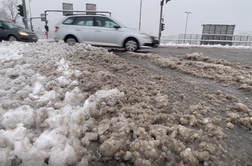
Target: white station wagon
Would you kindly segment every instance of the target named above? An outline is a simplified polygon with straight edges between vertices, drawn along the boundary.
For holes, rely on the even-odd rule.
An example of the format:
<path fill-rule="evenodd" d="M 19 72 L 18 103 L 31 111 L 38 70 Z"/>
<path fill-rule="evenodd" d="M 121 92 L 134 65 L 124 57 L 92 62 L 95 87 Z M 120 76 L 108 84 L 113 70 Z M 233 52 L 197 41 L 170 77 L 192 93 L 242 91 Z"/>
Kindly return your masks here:
<path fill-rule="evenodd" d="M 140 32 L 131 28 L 128 28 L 114 19 L 110 17 L 103 15 L 73 15 L 65 17 L 56 25 L 55 30 L 55 41 L 63 40 L 70 45 L 74 45 L 76 43 L 81 42 L 92 45 L 97 46 L 116 47 L 120 47 L 124 48 L 128 51 L 135 51 L 140 48 L 144 46 L 154 47 L 154 38 L 146 34 Z"/>

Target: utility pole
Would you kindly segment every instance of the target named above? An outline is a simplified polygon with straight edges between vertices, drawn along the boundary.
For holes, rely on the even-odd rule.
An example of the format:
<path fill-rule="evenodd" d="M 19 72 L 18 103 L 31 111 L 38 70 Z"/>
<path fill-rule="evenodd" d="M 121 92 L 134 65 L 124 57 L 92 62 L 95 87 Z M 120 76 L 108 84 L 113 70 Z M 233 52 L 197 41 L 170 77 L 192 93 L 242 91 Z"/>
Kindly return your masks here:
<path fill-rule="evenodd" d="M 32 18 L 32 13 L 30 4 L 31 0 L 29 0 L 29 9 L 30 17 L 30 21 L 31 31 L 33 31 Z"/>
<path fill-rule="evenodd" d="M 160 15 L 159 28 L 159 41 L 161 37 L 161 28 L 162 20 L 162 16 L 163 10 L 164 0 L 161 0 L 160 6 L 161 4 Z"/>
<path fill-rule="evenodd" d="M 28 24 L 27 15 L 26 4 L 25 0 L 22 0 L 23 9 L 24 15 L 23 22 L 24 20 L 25 28 L 28 29 Z"/>
<path fill-rule="evenodd" d="M 139 32 L 141 29 L 141 22 L 142 8 L 142 0 L 140 0 L 140 11 L 139 24 Z"/>
<path fill-rule="evenodd" d="M 163 28 L 162 29 L 163 24 L 162 26 L 163 22 L 162 24 L 163 17 L 162 19 L 163 10 L 164 0 L 161 0 L 160 5 L 161 6 L 160 15 L 159 28 L 159 41 L 161 37 L 161 32 Z M 166 4 L 169 3 L 167 2 L 171 0 L 166 0 Z"/>

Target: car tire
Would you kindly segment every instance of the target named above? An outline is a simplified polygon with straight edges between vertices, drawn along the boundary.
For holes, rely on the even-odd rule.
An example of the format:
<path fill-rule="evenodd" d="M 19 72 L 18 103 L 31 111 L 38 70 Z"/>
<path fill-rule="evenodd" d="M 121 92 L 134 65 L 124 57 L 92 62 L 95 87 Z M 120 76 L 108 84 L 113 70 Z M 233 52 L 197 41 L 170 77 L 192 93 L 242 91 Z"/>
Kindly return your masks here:
<path fill-rule="evenodd" d="M 78 43 L 77 39 L 73 36 L 68 36 L 67 38 L 66 36 L 65 42 L 71 46 L 76 45 L 74 44 Z"/>
<path fill-rule="evenodd" d="M 124 46 L 125 50 L 128 51 L 134 52 L 137 51 L 137 50 L 139 46 L 137 40 L 133 38 L 130 38 L 126 40 Z"/>
<path fill-rule="evenodd" d="M 18 41 L 16 37 L 12 35 L 8 37 L 8 41 L 12 41 L 10 42 L 14 41 Z"/>

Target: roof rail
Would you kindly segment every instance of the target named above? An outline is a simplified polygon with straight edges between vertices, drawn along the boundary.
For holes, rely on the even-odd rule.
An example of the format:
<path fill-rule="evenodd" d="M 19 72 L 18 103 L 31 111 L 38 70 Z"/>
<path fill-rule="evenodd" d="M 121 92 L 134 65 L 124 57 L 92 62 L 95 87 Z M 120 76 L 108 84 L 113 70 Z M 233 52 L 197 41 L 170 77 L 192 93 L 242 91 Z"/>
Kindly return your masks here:
<path fill-rule="evenodd" d="M 105 14 L 91 14 L 81 13 L 79 14 L 66 14 L 66 16 L 70 16 L 81 15 L 93 15 L 106 16 Z"/>
<path fill-rule="evenodd" d="M 110 18 L 112 13 L 108 11 L 83 11 L 71 10 L 45 10 L 45 16 L 47 12 L 68 12 L 75 13 L 73 12 L 78 13 L 84 13 L 85 12 L 85 15 L 91 15 L 87 13 L 95 13 L 95 15 L 98 14 L 102 13 L 106 13 L 110 15 Z M 72 13 L 71 15 L 73 15 Z"/>

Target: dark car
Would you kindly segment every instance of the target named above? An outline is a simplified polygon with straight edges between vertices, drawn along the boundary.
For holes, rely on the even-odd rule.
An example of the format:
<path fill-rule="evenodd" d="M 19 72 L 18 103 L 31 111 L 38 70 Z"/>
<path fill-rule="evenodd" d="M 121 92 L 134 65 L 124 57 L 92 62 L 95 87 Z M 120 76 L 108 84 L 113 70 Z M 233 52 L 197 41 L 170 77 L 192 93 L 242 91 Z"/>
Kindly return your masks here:
<path fill-rule="evenodd" d="M 33 32 L 29 30 L 23 28 L 12 22 L 11 22 L 0 20 L 0 41 L 5 40 L 10 41 L 14 41 L 31 42 L 37 42 L 38 40 L 38 39 L 37 35 Z"/>

